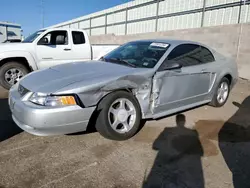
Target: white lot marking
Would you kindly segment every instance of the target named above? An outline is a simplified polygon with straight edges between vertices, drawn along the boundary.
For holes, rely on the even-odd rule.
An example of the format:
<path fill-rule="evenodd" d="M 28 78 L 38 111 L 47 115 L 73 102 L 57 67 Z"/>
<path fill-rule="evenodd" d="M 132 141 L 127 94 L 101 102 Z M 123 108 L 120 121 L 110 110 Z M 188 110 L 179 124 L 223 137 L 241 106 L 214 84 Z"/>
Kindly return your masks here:
<path fill-rule="evenodd" d="M 14 148 L 7 150 L 1 151 L 0 154 L 2 154 L 17 150 L 21 149 L 34 145 L 41 143 L 39 142 L 35 143 L 29 144 Z M 36 138 L 28 140 L 25 140 L 17 144 L 20 145 L 20 143 L 31 141 L 38 140 L 42 140 L 40 141 L 44 140 L 39 137 L 36 137 Z M 59 137 L 61 136 L 56 136 L 58 137 L 54 137 L 53 140 Z"/>
<path fill-rule="evenodd" d="M 14 151 L 16 150 L 25 148 L 39 143 L 39 142 L 35 143 L 29 144 L 22 146 L 13 148 L 8 150 L 0 151 L 0 154 L 9 152 Z M 40 137 L 35 137 L 37 138 L 29 139 L 25 140 L 18 143 L 18 145 L 22 144 L 22 143 L 38 140 L 42 140 L 40 141 L 44 140 Z M 53 140 L 60 137 L 61 136 L 55 136 L 53 139 Z M 14 145 L 16 144 L 12 144 L 10 146 Z"/>
<path fill-rule="evenodd" d="M 2 154 L 10 152 L 21 149 L 34 145 L 39 144 L 37 143 L 34 143 L 30 144 L 18 147 L 7 150 L 1 151 L 0 154 Z"/>
<path fill-rule="evenodd" d="M 36 140 L 41 139 L 40 137 L 35 137 L 37 138 L 23 140 L 23 141 L 16 143 L 9 144 L 8 147 L 10 147 L 14 145 L 18 145 L 18 146 L 26 142 L 28 142 Z M 7 150 L 6 149 L 6 151 L 7 151 Z"/>
<path fill-rule="evenodd" d="M 82 168 L 77 170 L 72 173 L 70 173 L 58 179 L 56 179 L 52 181 L 51 181 L 48 183 L 39 187 L 40 188 L 46 187 L 51 184 L 59 182 L 64 179 L 68 177 L 78 173 L 79 172 L 83 171 L 89 168 L 89 167 L 93 167 L 97 165 L 99 163 L 95 162 L 93 163 L 92 163 Z"/>

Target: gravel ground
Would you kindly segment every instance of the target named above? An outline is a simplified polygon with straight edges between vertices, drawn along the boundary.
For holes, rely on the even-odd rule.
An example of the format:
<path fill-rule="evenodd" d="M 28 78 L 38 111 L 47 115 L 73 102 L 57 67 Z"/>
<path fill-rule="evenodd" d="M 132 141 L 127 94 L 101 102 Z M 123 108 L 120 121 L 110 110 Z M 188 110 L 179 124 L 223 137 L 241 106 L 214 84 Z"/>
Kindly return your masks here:
<path fill-rule="evenodd" d="M 231 188 L 250 188 L 250 163 L 248 163 L 250 156 L 250 82 L 241 80 L 234 89 L 226 105 L 221 108 L 214 108 L 205 106 L 188 111 L 180 115 L 175 115 L 156 121 L 148 121 L 139 133 L 129 141 L 118 142 L 105 139 L 96 132 L 49 137 L 39 137 L 23 132 L 12 122 L 6 99 L 0 99 L 0 188 L 15 188 L 19 187 L 26 188 L 52 188 L 56 187 L 60 188 L 83 187 L 89 188 L 94 187 L 161 187 L 178 188 L 182 187 Z M 2 92 L 1 97 L 6 96 L 7 92 Z"/>

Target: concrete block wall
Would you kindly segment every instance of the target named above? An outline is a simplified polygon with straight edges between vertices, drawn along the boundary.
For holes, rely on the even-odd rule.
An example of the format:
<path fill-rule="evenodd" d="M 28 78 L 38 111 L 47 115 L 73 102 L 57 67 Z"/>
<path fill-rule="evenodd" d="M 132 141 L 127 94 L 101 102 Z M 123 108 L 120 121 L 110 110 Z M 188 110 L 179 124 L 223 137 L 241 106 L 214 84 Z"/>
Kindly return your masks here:
<path fill-rule="evenodd" d="M 250 35 L 249 37 L 250 29 L 250 23 L 242 24 L 243 25 L 238 24 L 230 25 L 219 26 L 199 28 L 160 32 L 142 33 L 143 34 L 123 35 L 117 36 L 112 34 L 106 35 L 94 36 L 90 36 L 91 44 L 122 44 L 133 40 L 146 39 L 161 39 L 159 38 L 168 39 L 177 39 L 197 41 L 207 45 L 213 48 L 219 52 L 229 57 L 231 57 L 237 60 L 239 71 L 239 76 L 246 79 L 250 79 Z M 241 32 L 241 38 L 239 36 Z M 240 38 L 240 43 L 238 42 Z"/>

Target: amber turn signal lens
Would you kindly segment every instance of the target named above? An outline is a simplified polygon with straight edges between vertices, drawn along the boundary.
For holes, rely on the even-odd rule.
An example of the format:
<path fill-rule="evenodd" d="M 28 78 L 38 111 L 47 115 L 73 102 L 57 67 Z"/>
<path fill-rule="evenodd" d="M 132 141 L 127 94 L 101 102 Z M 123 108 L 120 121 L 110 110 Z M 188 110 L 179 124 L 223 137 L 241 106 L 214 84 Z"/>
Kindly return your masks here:
<path fill-rule="evenodd" d="M 60 97 L 60 100 L 63 105 L 76 105 L 76 102 L 74 97 L 72 96 L 64 96 Z"/>

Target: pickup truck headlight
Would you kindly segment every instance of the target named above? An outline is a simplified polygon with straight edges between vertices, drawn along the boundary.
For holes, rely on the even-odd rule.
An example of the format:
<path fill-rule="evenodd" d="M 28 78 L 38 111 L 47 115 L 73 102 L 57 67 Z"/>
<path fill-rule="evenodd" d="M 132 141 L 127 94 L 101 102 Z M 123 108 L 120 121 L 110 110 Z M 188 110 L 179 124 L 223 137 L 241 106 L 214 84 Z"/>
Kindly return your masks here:
<path fill-rule="evenodd" d="M 36 104 L 46 106 L 56 106 L 54 107 L 62 106 L 66 106 L 77 105 L 76 101 L 74 96 L 52 96 L 42 93 L 34 93 L 29 99 L 29 101 Z"/>

